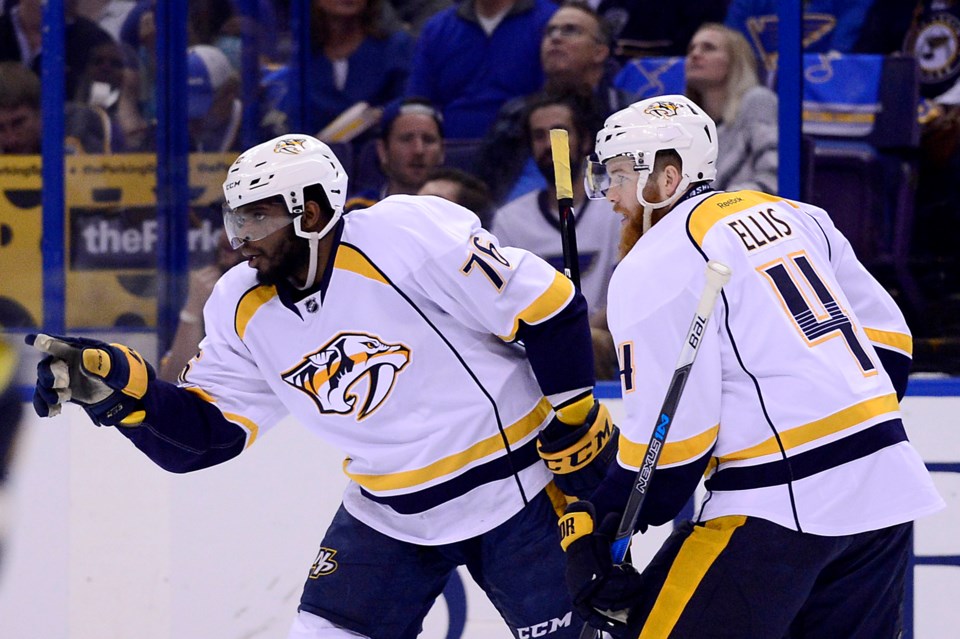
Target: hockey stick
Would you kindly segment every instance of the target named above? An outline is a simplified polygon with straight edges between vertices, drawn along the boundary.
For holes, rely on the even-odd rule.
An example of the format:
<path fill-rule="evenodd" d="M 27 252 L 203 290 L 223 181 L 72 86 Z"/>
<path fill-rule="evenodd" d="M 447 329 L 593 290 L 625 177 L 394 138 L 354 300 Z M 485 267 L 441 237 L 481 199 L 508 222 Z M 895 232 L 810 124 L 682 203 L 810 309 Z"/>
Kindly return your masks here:
<path fill-rule="evenodd" d="M 580 290 L 580 275 L 578 251 L 577 247 L 573 206 L 573 191 L 572 186 L 568 132 L 563 129 L 550 129 L 551 148 L 554 170 L 554 176 L 559 209 L 560 225 L 565 276 L 572 281 L 576 288 Z"/>
<path fill-rule="evenodd" d="M 733 273 L 729 267 L 719 262 L 711 260 L 706 264 L 706 281 L 692 322 L 683 345 L 654 429 L 647 447 L 647 451 L 635 480 L 611 548 L 611 555 L 614 563 L 619 564 L 624 561 L 642 505 L 647 494 L 670 427 L 678 407 L 681 396 L 699 349 L 706 326 L 720 292 Z M 597 631 L 585 623 L 580 638 L 589 639 Z"/>

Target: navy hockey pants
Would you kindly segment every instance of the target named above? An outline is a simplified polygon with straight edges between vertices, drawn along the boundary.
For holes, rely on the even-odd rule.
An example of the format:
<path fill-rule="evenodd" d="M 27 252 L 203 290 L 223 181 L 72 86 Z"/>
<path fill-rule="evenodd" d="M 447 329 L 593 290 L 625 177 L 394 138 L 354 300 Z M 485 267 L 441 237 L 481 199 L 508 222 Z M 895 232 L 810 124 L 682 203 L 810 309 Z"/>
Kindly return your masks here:
<path fill-rule="evenodd" d="M 901 633 L 905 578 L 912 541 L 912 523 L 847 536 L 829 537 L 799 533 L 755 517 L 729 516 L 698 524 L 687 522 L 675 530 L 642 574 L 650 594 L 630 614 L 630 636 L 645 639 L 668 638 L 730 639 L 896 639 Z"/>
<path fill-rule="evenodd" d="M 573 609 L 564 582 L 565 558 L 560 547 L 556 524 L 558 517 L 547 494 L 542 490 L 529 505 L 504 523 L 483 535 L 460 542 L 438 546 L 415 545 L 385 536 L 354 518 L 341 505 L 324 537 L 318 557 L 304 586 L 300 609 L 373 639 L 413 639 L 419 632 L 423 620 L 458 565 L 465 565 L 509 626 L 516 638 L 576 639 L 582 624 Z"/>

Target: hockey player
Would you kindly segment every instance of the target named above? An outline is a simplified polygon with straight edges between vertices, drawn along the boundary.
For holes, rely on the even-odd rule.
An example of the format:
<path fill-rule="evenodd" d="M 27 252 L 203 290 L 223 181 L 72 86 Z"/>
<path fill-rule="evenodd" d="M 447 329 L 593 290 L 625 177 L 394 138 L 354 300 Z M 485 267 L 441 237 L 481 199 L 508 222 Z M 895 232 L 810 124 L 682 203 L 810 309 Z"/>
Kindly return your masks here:
<path fill-rule="evenodd" d="M 617 460 L 591 499 L 571 504 L 560 525 L 568 561 L 567 579 L 576 607 L 596 626 L 621 637 L 868 638 L 898 637 L 914 520 L 944 507 L 920 458 L 907 439 L 898 405 L 906 386 L 912 336 L 891 297 L 863 267 L 826 212 L 813 206 L 753 191 L 711 191 L 717 153 L 715 124 L 697 105 L 683 96 L 671 95 L 640 101 L 609 117 L 597 137 L 596 155 L 587 179 L 593 197 L 606 197 L 624 218 L 624 234 L 635 242 L 612 276 L 608 298 L 609 325 L 618 350 L 626 415 Z M 734 273 L 716 304 L 640 514 L 639 528 L 666 523 L 677 515 L 704 475 L 706 492 L 694 521 L 678 526 L 643 572 L 610 563 L 610 542 L 651 434 L 705 281 L 705 263 L 712 258 L 728 265 Z"/>
<path fill-rule="evenodd" d="M 343 469 L 351 481 L 307 577 L 291 639 L 357 636 L 390 639 L 414 637 L 454 568 L 465 564 L 517 636 L 544 631 L 557 638 L 576 636 L 579 628 L 563 583 L 564 557 L 556 543 L 555 527 L 564 503 L 547 466 L 557 470 L 558 483 L 572 492 L 585 490 L 616 446 L 608 412 L 594 400 L 590 337 L 584 300 L 554 268 L 528 252 L 499 246 L 473 213 L 439 197 L 397 196 L 342 217 L 348 177 L 329 147 L 307 135 L 287 135 L 249 149 L 232 164 L 224 184 L 226 233 L 248 260 L 222 276 L 204 309 L 205 337 L 175 386 L 154 378 L 153 370 L 137 353 L 121 345 L 42 335 L 30 335 L 27 340 L 50 355 L 40 362 L 34 405 L 41 416 L 55 414 L 65 400 L 81 404 L 96 424 L 114 426 L 163 469 L 185 473 L 234 458 L 289 413 L 347 454 Z"/>

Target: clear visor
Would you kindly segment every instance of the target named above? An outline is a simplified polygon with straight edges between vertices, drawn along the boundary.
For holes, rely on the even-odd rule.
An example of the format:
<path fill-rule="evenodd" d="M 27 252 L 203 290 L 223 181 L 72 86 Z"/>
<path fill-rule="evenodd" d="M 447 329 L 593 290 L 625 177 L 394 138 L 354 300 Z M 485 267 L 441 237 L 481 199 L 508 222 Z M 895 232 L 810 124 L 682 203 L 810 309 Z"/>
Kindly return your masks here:
<path fill-rule="evenodd" d="M 586 165 L 584 182 L 586 195 L 591 199 L 605 199 L 610 189 L 614 187 L 621 187 L 628 182 L 635 183 L 637 179 L 636 173 L 650 169 L 650 167 L 642 165 L 641 161 L 635 161 L 631 173 L 629 164 L 622 162 L 613 163 L 614 172 L 611 176 L 608 170 L 612 160 L 616 160 L 622 157 L 631 158 L 633 156 L 618 156 L 604 163 L 597 161 L 595 154 L 591 156 Z"/>
<path fill-rule="evenodd" d="M 269 215 L 263 209 L 252 204 L 234 209 L 225 204 L 222 208 L 225 232 L 232 248 L 237 249 L 245 243 L 260 240 L 277 231 L 293 223 L 293 217 L 289 215 Z"/>

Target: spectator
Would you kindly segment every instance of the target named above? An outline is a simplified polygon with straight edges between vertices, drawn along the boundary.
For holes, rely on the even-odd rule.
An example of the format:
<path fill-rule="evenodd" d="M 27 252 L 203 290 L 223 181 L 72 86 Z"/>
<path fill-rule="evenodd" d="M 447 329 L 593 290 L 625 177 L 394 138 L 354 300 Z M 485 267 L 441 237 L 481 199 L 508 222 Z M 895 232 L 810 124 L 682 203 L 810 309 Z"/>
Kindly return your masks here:
<path fill-rule="evenodd" d="M 304 116 L 304 127 L 311 132 L 318 132 L 349 108 L 361 102 L 379 108 L 401 95 L 408 76 L 413 46 L 413 39 L 405 31 L 387 31 L 380 26 L 381 0 L 362 0 L 346 3 L 335 0 L 314 0 L 311 17 L 312 53 L 303 71 L 309 80 L 306 87 L 308 108 Z M 284 95 L 279 107 L 286 112 L 291 111 Z M 358 145 L 366 139 L 358 139 Z"/>
<path fill-rule="evenodd" d="M 543 258 L 559 271 L 563 270 L 562 243 L 550 137 L 550 130 L 559 128 L 568 131 L 572 182 L 582 292 L 587 301 L 594 340 L 595 365 L 598 378 L 611 379 L 616 370 L 613 344 L 606 329 L 603 312 L 606 306 L 607 284 L 616 264 L 620 223 L 609 202 L 586 199 L 582 178 L 584 158 L 591 153 L 595 134 L 602 125 L 604 114 L 599 112 L 589 94 L 571 91 L 561 92 L 546 91 L 531 98 L 524 118 L 527 149 L 547 182 L 545 188 L 523 195 L 496 211 L 490 230 L 503 245 L 523 248 Z"/>
<path fill-rule="evenodd" d="M 425 96 L 442 109 L 447 136 L 451 138 L 481 138 L 495 119 L 500 106 L 509 99 L 536 91 L 543 85 L 543 72 L 538 56 L 539 39 L 546 24 L 558 7 L 549 0 L 463 0 L 459 5 L 443 10 L 426 23 L 417 41 L 406 94 Z"/>
<path fill-rule="evenodd" d="M 156 84 L 156 30 L 154 10 L 156 0 L 140 0 L 125 16 L 120 32 L 121 43 L 134 52 L 139 61 L 140 81 L 140 108 L 145 118 L 152 123 L 156 118 L 155 88 Z M 212 44 L 224 51 L 234 68 L 239 68 L 240 33 L 247 23 L 240 17 L 232 0 L 197 0 L 188 3 L 188 45 Z M 261 51 L 273 52 L 273 41 L 276 37 L 275 15 L 272 4 L 266 0 L 259 0 L 256 7 L 258 22 L 256 26 L 257 44 Z M 147 148 L 152 147 L 154 142 L 149 140 L 145 143 Z"/>
<path fill-rule="evenodd" d="M 360 190 L 344 205 L 347 211 L 368 207 L 387 196 L 401 194 L 416 194 L 427 179 L 429 173 L 444 161 L 442 117 L 429 101 L 419 98 L 406 98 L 392 103 L 383 111 L 379 138 L 375 143 L 380 170 L 387 180 L 381 185 L 360 184 Z"/>
<path fill-rule="evenodd" d="M 41 154 L 42 137 L 41 87 L 39 78 L 31 70 L 16 62 L 0 62 L 0 154 Z M 69 102 L 65 107 L 65 145 L 68 153 L 106 153 L 110 151 L 111 129 L 108 116 L 103 110 Z"/>
<path fill-rule="evenodd" d="M 704 24 L 694 35 L 689 47 L 685 65 L 686 79 L 686 95 L 703 108 L 717 124 L 720 153 L 717 163 L 717 175 L 713 182 L 714 188 L 726 190 L 758 190 L 775 194 L 778 186 L 778 108 L 776 94 L 759 84 L 756 61 L 747 42 L 740 33 L 718 23 Z"/>
<path fill-rule="evenodd" d="M 583 84 L 591 89 L 607 115 L 629 105 L 635 99 L 631 94 L 617 89 L 611 84 L 617 66 L 610 58 L 610 30 L 606 22 L 584 1 L 572 0 L 564 3 L 550 19 L 543 33 L 540 45 L 540 58 L 547 84 L 553 86 Z M 476 171 L 487 183 L 497 203 L 501 204 L 527 192 L 545 188 L 543 179 L 527 152 L 528 147 L 524 135 L 525 95 L 511 100 L 502 106 L 493 125 L 486 136 Z"/>
<path fill-rule="evenodd" d="M 16 61 L 30 68 L 40 77 L 41 71 L 41 52 L 43 21 L 42 0 L 20 0 L 18 4 L 8 7 L 0 18 L 0 61 Z M 65 94 L 67 101 L 76 99 L 79 75 L 86 68 L 92 51 L 98 44 L 112 40 L 111 36 L 92 21 L 76 13 L 77 0 L 64 0 L 65 38 L 64 63 L 66 68 L 65 81 Z"/>
<path fill-rule="evenodd" d="M 211 294 L 214 286 L 221 276 L 234 266 L 244 261 L 242 254 L 232 249 L 224 231 L 219 230 L 215 263 L 190 271 L 187 299 L 180 313 L 178 325 L 170 349 L 161 360 L 157 371 L 159 378 L 176 384 L 177 378 L 190 359 L 197 354 L 199 344 L 205 334 L 203 322 L 203 308 Z"/>
<path fill-rule="evenodd" d="M 188 113 L 191 150 L 203 152 L 224 152 L 239 149 L 238 134 L 242 118 L 242 104 L 239 98 L 241 86 L 238 74 L 222 51 L 212 45 L 195 45 L 188 48 L 187 68 L 188 74 Z"/>
<path fill-rule="evenodd" d="M 466 171 L 453 167 L 440 166 L 436 168 L 428 175 L 427 180 L 417 193 L 421 195 L 434 195 L 456 203 L 473 212 L 479 217 L 484 228 L 489 228 L 493 213 L 493 201 L 489 190 L 486 184 L 476 176 Z"/>
<path fill-rule="evenodd" d="M 842 53 L 852 51 L 857 40 L 867 12 L 875 0 L 808 0 L 803 3 L 803 47 L 806 52 L 820 52 L 837 51 Z M 763 62 L 767 74 L 776 70 L 779 20 L 777 0 L 731 0 L 725 21 L 726 25 L 741 32 L 756 48 L 756 56 Z"/>
<path fill-rule="evenodd" d="M 625 62 L 637 56 L 683 56 L 693 34 L 704 22 L 721 22 L 726 14 L 729 0 L 688 0 L 673 3 L 645 0 L 602 0 L 596 5 L 598 13 L 611 25 L 614 39 L 613 55 L 619 60 Z"/>
<path fill-rule="evenodd" d="M 105 111 L 110 119 L 113 136 L 113 151 L 142 149 L 144 132 L 149 125 L 140 112 L 139 95 L 139 72 L 136 59 L 131 55 L 126 57 L 119 44 L 111 40 L 100 43 L 92 48 L 87 66 L 81 72 L 78 86 L 77 101 Z"/>

